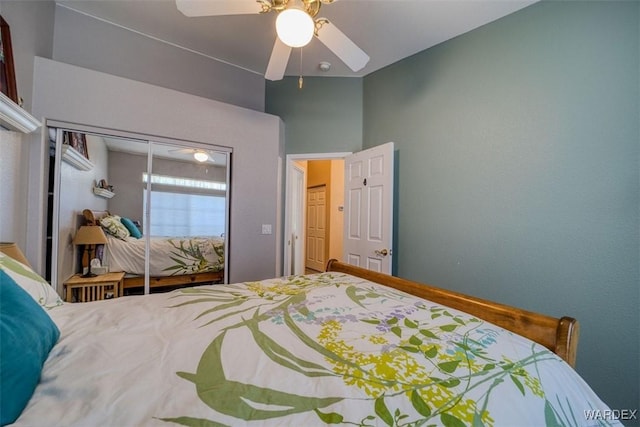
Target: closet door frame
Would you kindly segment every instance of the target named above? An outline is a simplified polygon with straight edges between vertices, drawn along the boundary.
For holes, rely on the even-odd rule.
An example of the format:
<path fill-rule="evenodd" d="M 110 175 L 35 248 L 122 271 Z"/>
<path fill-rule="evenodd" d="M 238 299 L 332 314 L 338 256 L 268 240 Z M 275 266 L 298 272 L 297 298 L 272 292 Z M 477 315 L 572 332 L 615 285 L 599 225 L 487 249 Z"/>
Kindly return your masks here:
<path fill-rule="evenodd" d="M 113 129 L 109 129 L 56 120 L 46 119 L 44 128 L 45 136 L 49 140 L 49 129 L 56 128 L 56 140 L 54 166 L 55 166 L 52 205 L 51 252 L 51 284 L 60 295 L 64 292 L 62 282 L 58 279 L 59 261 L 58 251 L 60 240 L 60 204 L 62 153 L 63 132 L 77 132 L 106 137 L 111 137 L 147 143 L 147 174 L 152 172 L 152 148 L 154 143 L 189 148 L 198 148 L 220 152 L 226 154 L 226 191 L 225 195 L 226 203 L 225 209 L 224 278 L 224 283 L 228 283 L 229 251 L 229 242 L 231 193 L 230 189 L 232 148 L 223 146 L 187 140 L 144 134 Z M 149 294 L 149 236 L 148 232 L 149 226 L 147 217 L 144 223 L 146 253 L 145 258 L 145 278 L 144 293 Z M 146 195 L 151 195 L 149 190 Z"/>

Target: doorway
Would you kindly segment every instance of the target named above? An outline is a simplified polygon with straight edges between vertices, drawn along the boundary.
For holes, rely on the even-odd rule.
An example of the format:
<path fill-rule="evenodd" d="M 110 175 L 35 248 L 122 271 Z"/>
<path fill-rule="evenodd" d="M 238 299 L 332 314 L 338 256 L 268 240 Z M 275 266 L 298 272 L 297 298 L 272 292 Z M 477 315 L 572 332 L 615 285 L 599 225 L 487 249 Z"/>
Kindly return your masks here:
<path fill-rule="evenodd" d="M 302 196 L 300 187 L 305 189 L 323 184 L 311 180 L 311 174 L 307 172 L 308 165 L 315 161 L 338 160 L 342 162 L 341 166 L 330 169 L 341 171 L 341 195 L 336 184 L 334 195 L 340 194 L 338 203 L 330 207 L 328 215 L 335 215 L 343 221 L 339 227 L 334 227 L 335 237 L 331 236 L 328 246 L 340 245 L 340 249 L 330 253 L 326 259 L 336 258 L 350 264 L 385 273 L 392 274 L 394 265 L 393 248 L 394 211 L 396 207 L 394 199 L 395 154 L 393 141 L 353 153 L 345 153 L 306 155 L 287 155 L 285 218 L 285 238 L 287 242 L 284 253 L 285 274 L 302 274 L 306 271 L 300 255 L 292 250 L 297 247 L 297 251 L 301 252 L 300 246 L 293 243 L 300 240 L 300 231 L 306 228 L 303 223 L 305 219 L 299 208 L 300 200 L 306 201 L 306 194 Z"/>
<path fill-rule="evenodd" d="M 325 266 L 314 263 L 308 264 L 307 259 L 311 253 L 317 262 L 321 258 L 324 265 L 329 258 L 342 258 L 344 191 L 344 158 L 352 153 L 317 153 L 313 154 L 287 155 L 286 179 L 287 185 L 285 209 L 285 249 L 284 258 L 285 274 L 300 274 L 324 271 Z M 307 232 L 307 226 L 309 222 L 307 209 L 308 204 L 309 189 L 317 189 L 324 186 L 326 203 L 323 211 L 326 219 L 325 239 L 322 246 L 323 256 L 319 257 L 316 251 L 318 240 Z M 309 244 L 313 245 L 313 249 L 309 250 Z"/>

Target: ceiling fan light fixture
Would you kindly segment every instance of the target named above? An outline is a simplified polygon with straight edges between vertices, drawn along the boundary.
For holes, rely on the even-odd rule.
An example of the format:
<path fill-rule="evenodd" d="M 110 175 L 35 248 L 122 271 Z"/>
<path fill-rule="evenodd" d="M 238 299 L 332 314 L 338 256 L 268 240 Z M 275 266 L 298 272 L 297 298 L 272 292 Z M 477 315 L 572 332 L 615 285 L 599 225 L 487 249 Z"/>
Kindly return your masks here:
<path fill-rule="evenodd" d="M 206 162 L 209 158 L 209 156 L 206 152 L 202 151 L 195 151 L 193 155 L 194 159 L 202 163 L 202 162 Z"/>
<path fill-rule="evenodd" d="M 276 31 L 278 36 L 283 43 L 291 47 L 302 47 L 308 44 L 314 35 L 315 25 L 313 20 L 309 14 L 302 10 L 294 8 L 289 8 L 279 13 L 276 22 Z"/>

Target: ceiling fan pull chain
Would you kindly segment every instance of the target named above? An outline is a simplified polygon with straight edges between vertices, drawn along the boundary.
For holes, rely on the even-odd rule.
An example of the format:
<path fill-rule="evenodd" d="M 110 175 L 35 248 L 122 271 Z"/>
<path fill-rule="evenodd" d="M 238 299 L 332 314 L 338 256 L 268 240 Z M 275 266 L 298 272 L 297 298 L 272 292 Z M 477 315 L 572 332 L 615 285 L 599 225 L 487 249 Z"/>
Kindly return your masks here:
<path fill-rule="evenodd" d="M 300 49 L 300 74 L 298 82 L 298 86 L 300 90 L 303 88 L 303 84 L 302 67 L 302 46 Z"/>

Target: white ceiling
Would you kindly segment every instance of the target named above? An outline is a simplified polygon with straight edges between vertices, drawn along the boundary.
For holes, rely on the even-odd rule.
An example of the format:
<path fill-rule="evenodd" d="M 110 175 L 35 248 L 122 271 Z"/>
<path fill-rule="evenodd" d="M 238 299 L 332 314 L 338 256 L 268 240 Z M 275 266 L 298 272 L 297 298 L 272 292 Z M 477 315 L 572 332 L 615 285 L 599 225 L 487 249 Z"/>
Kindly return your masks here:
<path fill-rule="evenodd" d="M 318 17 L 326 17 L 372 58 L 363 70 L 355 74 L 318 40 L 314 40 L 302 50 L 302 75 L 307 76 L 363 76 L 423 50 L 500 18 L 533 3 L 538 0 L 337 0 L 332 4 L 323 5 Z M 56 1 L 59 5 L 214 59 L 263 75 L 266 69 L 275 39 L 275 11 L 268 14 L 188 18 L 177 10 L 174 0 L 72 0 L 68 1 Z M 294 48 L 285 75 L 300 75 L 300 50 Z M 318 64 L 322 61 L 329 61 L 332 65 L 330 72 L 319 71 Z"/>

